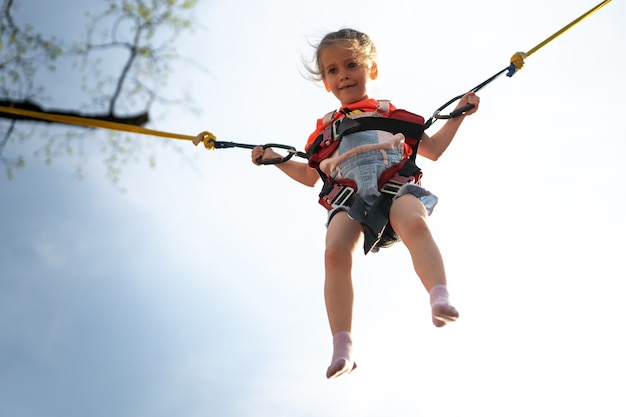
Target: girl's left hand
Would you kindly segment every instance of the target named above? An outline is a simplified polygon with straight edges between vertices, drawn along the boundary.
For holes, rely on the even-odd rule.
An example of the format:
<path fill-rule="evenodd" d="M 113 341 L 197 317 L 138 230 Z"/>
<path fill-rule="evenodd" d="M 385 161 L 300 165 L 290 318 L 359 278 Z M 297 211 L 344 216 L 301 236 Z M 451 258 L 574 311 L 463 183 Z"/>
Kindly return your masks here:
<path fill-rule="evenodd" d="M 458 108 L 465 106 L 466 104 L 470 104 L 475 106 L 463 114 L 467 115 L 470 115 L 476 112 L 478 109 L 480 103 L 480 99 L 476 94 L 475 92 L 468 92 L 461 98 L 457 107 Z"/>

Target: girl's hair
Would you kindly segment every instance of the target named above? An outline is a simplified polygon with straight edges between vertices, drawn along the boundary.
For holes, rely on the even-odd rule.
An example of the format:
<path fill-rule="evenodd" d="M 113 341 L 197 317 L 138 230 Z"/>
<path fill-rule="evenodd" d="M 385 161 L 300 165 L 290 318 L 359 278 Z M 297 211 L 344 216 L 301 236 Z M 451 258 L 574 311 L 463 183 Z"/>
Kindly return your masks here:
<path fill-rule="evenodd" d="M 323 37 L 321 41 L 317 44 L 314 59 L 313 66 L 305 64 L 305 67 L 311 76 L 310 78 L 315 81 L 322 81 L 324 78 L 324 73 L 323 66 L 321 62 L 321 53 L 326 47 L 340 43 L 348 43 L 355 59 L 361 64 L 369 66 L 376 60 L 377 51 L 374 44 L 368 35 L 362 32 L 349 28 L 345 28 L 337 31 L 329 33 Z"/>

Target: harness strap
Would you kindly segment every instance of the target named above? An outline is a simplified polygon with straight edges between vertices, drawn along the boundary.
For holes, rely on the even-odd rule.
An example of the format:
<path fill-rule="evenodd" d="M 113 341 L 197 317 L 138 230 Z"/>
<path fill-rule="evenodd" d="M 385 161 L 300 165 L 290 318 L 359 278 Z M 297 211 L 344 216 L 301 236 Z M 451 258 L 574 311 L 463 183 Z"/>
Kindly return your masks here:
<path fill-rule="evenodd" d="M 357 185 L 354 181 L 347 179 L 333 179 L 335 180 L 325 182 L 324 186 L 319 195 L 319 203 L 328 210 L 332 210 L 341 207 L 350 207 L 354 203 L 354 199 L 358 197 L 356 193 L 357 189 Z"/>
<path fill-rule="evenodd" d="M 389 213 L 393 200 L 393 195 L 384 193 L 377 198 L 369 211 L 366 210 L 364 202 L 361 198 L 356 198 L 353 203 L 348 213 L 353 219 L 361 224 L 364 234 L 364 253 L 377 252 L 380 247 L 390 246 L 398 240 L 389 223 Z M 384 234 L 388 237 L 383 244 L 383 238 Z"/>
<path fill-rule="evenodd" d="M 422 174 L 421 169 L 414 164 L 410 159 L 404 159 L 403 161 L 385 170 L 381 175 L 379 181 L 379 189 L 381 194 L 376 200 L 366 215 L 366 221 L 364 227 L 364 251 L 366 255 L 369 251 L 378 252 L 379 248 L 389 247 L 400 240 L 390 224 L 389 219 L 389 213 L 393 200 L 402 186 L 409 183 L 420 184 Z"/>
<path fill-rule="evenodd" d="M 376 112 L 379 114 L 386 114 L 390 112 L 391 104 L 390 100 L 377 100 L 377 107 Z M 324 126 L 329 126 L 333 123 L 337 121 L 336 118 L 338 111 L 334 110 L 328 113 L 322 118 L 322 122 Z M 352 111 L 347 108 L 341 111 L 344 115 L 352 114 Z M 362 114 L 359 109 L 355 114 Z"/>
<path fill-rule="evenodd" d="M 337 133 L 339 137 L 351 133 L 358 131 L 375 130 L 383 130 L 393 134 L 402 133 L 407 137 L 414 138 L 418 140 L 421 138 L 423 131 L 423 126 L 416 124 L 416 123 L 394 118 L 370 117 L 364 117 L 357 119 L 344 119 L 337 129 Z"/>

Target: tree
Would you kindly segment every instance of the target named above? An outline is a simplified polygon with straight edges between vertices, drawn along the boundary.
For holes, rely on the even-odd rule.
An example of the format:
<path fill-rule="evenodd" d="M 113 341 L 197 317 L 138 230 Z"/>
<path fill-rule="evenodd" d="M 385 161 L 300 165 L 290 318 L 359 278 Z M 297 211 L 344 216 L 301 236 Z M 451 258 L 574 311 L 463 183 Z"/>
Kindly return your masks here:
<path fill-rule="evenodd" d="M 87 13 L 87 29 L 84 39 L 70 42 L 42 35 L 33 26 L 18 22 L 20 0 L 3 0 L 0 15 L 0 106 L 111 121 L 143 127 L 150 119 L 150 112 L 156 102 L 170 106 L 182 98 L 167 98 L 161 95 L 171 69 L 171 62 L 180 57 L 176 54 L 175 43 L 182 31 L 192 28 L 192 11 L 198 0 L 105 0 L 106 10 L 94 15 Z M 43 154 L 49 164 L 55 157 L 75 154 L 74 145 L 88 133 L 88 129 L 71 130 L 63 129 L 60 135 L 35 134 L 39 126 L 52 123 L 35 118 L 7 113 L 0 110 L 0 162 L 4 165 L 8 179 L 13 178 L 14 170 L 25 166 L 25 156 L 5 155 L 7 143 L 31 140 L 32 137 L 45 138 L 42 152 L 36 152 L 35 156 Z M 88 103 L 74 103 L 71 108 L 56 108 L 48 105 L 46 89 L 39 81 L 43 72 L 49 78 L 62 60 L 72 60 L 80 76 L 78 88 L 86 94 Z M 103 148 L 108 175 L 114 183 L 118 181 L 122 165 L 143 152 L 129 140 L 128 135 L 113 133 L 108 135 L 108 144 Z"/>

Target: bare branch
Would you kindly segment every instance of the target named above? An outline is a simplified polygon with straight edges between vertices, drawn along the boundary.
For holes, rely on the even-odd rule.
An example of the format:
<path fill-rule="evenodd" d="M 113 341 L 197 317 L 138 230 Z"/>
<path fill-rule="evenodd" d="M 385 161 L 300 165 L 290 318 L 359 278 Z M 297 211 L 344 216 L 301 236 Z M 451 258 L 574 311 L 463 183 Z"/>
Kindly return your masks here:
<path fill-rule="evenodd" d="M 113 122 L 137 126 L 144 126 L 149 120 L 149 115 L 147 111 L 138 114 L 125 116 L 116 116 L 109 113 L 105 114 L 93 113 L 89 113 L 56 109 L 44 109 L 39 105 L 29 100 L 24 100 L 19 102 L 13 101 L 8 101 L 0 100 L 0 106 L 9 107 L 43 113 L 83 118 L 100 120 Z M 31 117 L 26 115 L 18 115 L 11 113 L 5 113 L 0 110 L 0 117 L 18 121 L 30 121 L 48 123 L 57 123 L 35 117 Z"/>

